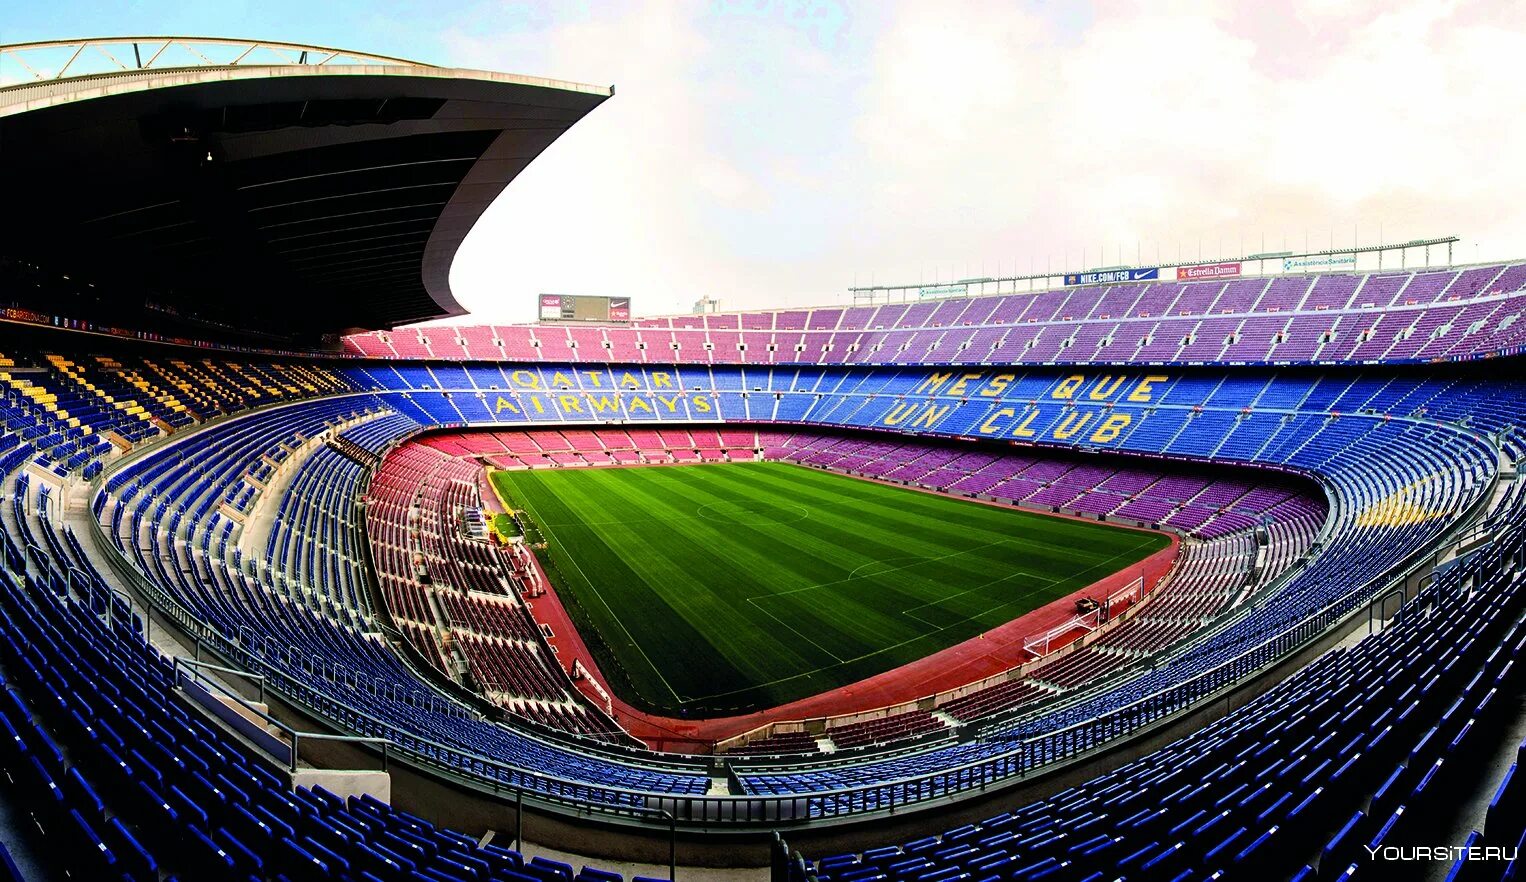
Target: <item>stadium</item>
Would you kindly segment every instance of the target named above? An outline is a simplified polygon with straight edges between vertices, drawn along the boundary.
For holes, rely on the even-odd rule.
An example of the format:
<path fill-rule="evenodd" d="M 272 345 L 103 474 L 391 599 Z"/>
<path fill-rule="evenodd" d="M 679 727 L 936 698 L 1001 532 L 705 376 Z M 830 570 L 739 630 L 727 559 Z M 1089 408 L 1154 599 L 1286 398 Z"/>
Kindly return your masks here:
<path fill-rule="evenodd" d="M 942 282 L 854 287 L 849 304 L 638 317 L 627 299 L 542 301 L 538 323 L 474 324 L 451 292 L 450 268 L 468 231 L 528 165 L 614 94 L 612 89 L 312 46 L 207 38 L 140 37 L 0 46 L 30 77 L 0 87 L 0 179 L 15 211 L 0 220 L 0 538 L 1 878 L 608 882 L 685 876 L 803 882 L 1405 878 L 1415 868 L 1374 857 L 1423 845 L 1436 879 L 1514 879 L 1526 812 L 1520 772 L 1526 494 L 1522 490 L 1526 260 L 1454 261 L 1454 238 Z"/>

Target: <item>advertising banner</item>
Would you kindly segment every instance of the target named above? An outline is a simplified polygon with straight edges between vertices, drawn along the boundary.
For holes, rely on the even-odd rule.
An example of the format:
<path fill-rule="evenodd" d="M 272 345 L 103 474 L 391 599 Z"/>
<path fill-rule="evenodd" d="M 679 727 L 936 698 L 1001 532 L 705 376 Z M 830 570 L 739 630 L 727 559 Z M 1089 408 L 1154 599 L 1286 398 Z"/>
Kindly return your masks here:
<path fill-rule="evenodd" d="M 541 294 L 539 298 L 539 318 L 545 322 L 629 322 L 632 318 L 631 297 L 611 297 L 599 295 L 575 295 Z"/>
<path fill-rule="evenodd" d="M 1068 286 L 1098 284 L 1106 284 L 1157 280 L 1159 276 L 1159 268 L 1145 268 L 1121 269 L 1068 274 L 1064 275 L 1064 284 Z"/>
<path fill-rule="evenodd" d="M 1355 255 L 1331 255 L 1327 256 L 1314 256 L 1294 258 L 1287 258 L 1283 260 L 1283 271 L 1324 268 L 1350 268 L 1355 266 L 1356 260 Z"/>
<path fill-rule="evenodd" d="M 1238 263 L 1221 263 L 1217 264 L 1178 267 L 1176 273 L 1177 281 L 1208 280 L 1235 277 L 1240 275 L 1242 271 L 1242 265 Z"/>

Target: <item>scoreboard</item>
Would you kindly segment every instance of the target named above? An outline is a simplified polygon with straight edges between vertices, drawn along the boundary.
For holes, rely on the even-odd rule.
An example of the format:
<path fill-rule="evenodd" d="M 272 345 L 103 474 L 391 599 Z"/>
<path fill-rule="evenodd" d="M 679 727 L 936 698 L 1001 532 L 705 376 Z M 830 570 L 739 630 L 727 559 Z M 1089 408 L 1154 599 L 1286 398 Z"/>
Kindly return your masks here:
<path fill-rule="evenodd" d="M 630 322 L 631 316 L 630 297 L 618 297 L 578 295 L 541 294 L 539 304 L 539 321 L 547 322 Z"/>

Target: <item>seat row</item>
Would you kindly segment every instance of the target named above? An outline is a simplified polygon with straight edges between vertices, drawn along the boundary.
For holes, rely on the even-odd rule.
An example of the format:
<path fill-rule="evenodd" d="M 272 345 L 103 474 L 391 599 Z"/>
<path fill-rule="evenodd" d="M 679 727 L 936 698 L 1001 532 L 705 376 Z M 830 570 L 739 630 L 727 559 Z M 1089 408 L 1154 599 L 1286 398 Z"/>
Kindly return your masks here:
<path fill-rule="evenodd" d="M 36 861 L 77 878 L 147 882 L 169 879 L 333 880 L 366 879 L 393 882 L 425 878 L 442 882 L 621 882 L 621 874 L 522 854 L 427 822 L 366 795 L 342 799 L 321 788 L 291 787 L 269 760 L 194 711 L 169 660 L 144 639 L 143 623 L 97 571 L 72 535 L 57 536 L 45 517 L 25 530 L 49 549 L 19 566 L 11 553 L 0 573 L 0 770 L 11 783 L 5 797 L 38 834 L 25 845 Z M 14 861 L 0 850 L 0 878 L 22 879 Z M 22 522 L 8 519 L 3 536 L 9 553 Z"/>
<path fill-rule="evenodd" d="M 1352 646 L 1331 651 L 1230 715 L 1139 760 L 1044 799 L 914 842 L 840 855 L 825 855 L 796 867 L 801 877 L 825 882 L 1066 879 L 1139 879 L 1392 878 L 1397 866 L 1368 858 L 1387 844 L 1432 842 L 1432 826 L 1457 796 L 1476 787 L 1467 755 L 1500 735 L 1518 693 L 1525 645 L 1521 510 L 1503 508 L 1494 522 L 1507 533 L 1413 599 L 1383 631 Z M 1515 791 L 1507 779 L 1489 815 L 1490 842 L 1513 845 L 1521 839 L 1520 815 L 1506 815 Z M 1468 875 L 1499 880 L 1509 865 L 1500 861 L 1466 866 Z M 1316 855 L 1307 846 L 1310 840 L 1322 844 Z"/>
<path fill-rule="evenodd" d="M 418 360 L 684 364 L 911 364 L 1368 363 L 1480 358 L 1519 348 L 1526 263 L 1383 273 L 1342 273 L 1204 281 L 1136 283 L 875 306 L 835 307 L 643 319 L 632 324 L 595 327 L 572 325 L 426 327 L 373 332 L 344 338 L 348 352 L 373 358 Z"/>

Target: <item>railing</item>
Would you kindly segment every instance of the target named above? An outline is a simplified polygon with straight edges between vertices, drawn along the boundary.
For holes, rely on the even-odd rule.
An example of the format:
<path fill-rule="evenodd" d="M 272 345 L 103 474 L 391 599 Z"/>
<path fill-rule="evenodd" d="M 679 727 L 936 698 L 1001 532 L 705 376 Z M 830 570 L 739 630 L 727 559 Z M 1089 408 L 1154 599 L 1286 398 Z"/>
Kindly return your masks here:
<path fill-rule="evenodd" d="M 191 682 L 204 687 L 209 686 L 236 703 L 246 711 L 287 735 L 290 744 L 289 771 L 294 774 L 298 771 L 300 760 L 300 747 L 302 739 L 373 745 L 381 748 L 381 772 L 387 772 L 389 751 L 394 742 L 386 738 L 299 731 L 257 707 L 235 691 L 213 678 L 202 676 L 202 670 L 209 670 L 240 677 L 258 683 L 259 704 L 264 704 L 266 677 L 255 673 L 176 656 L 171 663 L 175 683 L 180 684 L 183 676 L 182 668 L 188 669 Z"/>
<path fill-rule="evenodd" d="M 1180 253 L 1175 260 L 1157 251 L 1155 262 L 1123 265 L 1111 268 L 1156 270 L 1217 264 L 1257 264 L 1257 273 L 1236 273 L 1232 278 L 1264 279 L 1291 275 L 1308 277 L 1319 271 L 1366 274 L 1383 271 L 1382 254 L 1399 251 L 1402 263 L 1409 249 L 1423 249 L 1427 258 L 1423 268 L 1431 268 L 1430 248 L 1445 246 L 1447 251 L 1446 268 L 1452 267 L 1453 246 L 1461 240 L 1454 236 L 1335 249 L 1249 253 L 1231 257 L 1203 257 L 1200 251 L 1197 257 L 1186 261 Z M 1050 290 L 1065 290 L 1076 286 L 1075 282 L 1066 282 L 1066 277 L 1083 276 L 1100 270 L 1085 268 L 1084 263 L 1074 269 L 967 279 L 849 287 L 855 305 L 946 299 L 958 299 L 1014 293 L 1040 293 Z M 1289 258 L 1352 257 L 1350 268 L 1333 264 L 1303 264 L 1278 272 L 1266 273 L 1265 261 L 1271 260 L 1274 268 Z M 1356 255 L 1377 254 L 1378 262 L 1376 269 L 1356 269 Z M 921 293 L 931 289 L 955 289 L 940 297 L 924 297 Z M 1089 285 L 1128 284 L 1141 279 L 1084 282 Z M 1162 276 L 1147 280 L 1152 282 L 1189 281 L 1185 279 Z M 1017 290 L 1017 282 L 1030 283 L 1024 291 Z M 893 292 L 902 295 L 900 300 L 890 299 Z M 1107 260 L 1099 248 L 1099 261 Z M 971 286 L 979 287 L 975 294 L 968 291 Z M 1009 289 L 1003 292 L 1003 285 L 1010 283 Z M 1212 280 L 1227 281 L 1231 276 Z M 1135 257 L 1143 261 L 1142 252 Z"/>
<path fill-rule="evenodd" d="M 201 67 L 297 66 L 310 67 L 369 65 L 431 67 L 416 61 L 348 50 L 294 43 L 191 36 L 136 36 L 38 42 L 0 46 L 0 86 L 56 81 L 92 76 Z"/>
<path fill-rule="evenodd" d="M 1017 741 L 1009 751 L 935 772 L 875 784 L 798 794 L 739 796 L 679 795 L 639 791 L 568 780 L 523 769 L 426 738 L 408 737 L 409 741 L 456 761 L 446 762 L 380 737 L 413 763 L 463 778 L 475 788 L 543 805 L 647 822 L 658 812 L 668 812 L 673 824 L 700 827 L 800 823 L 888 813 L 1022 779 L 1045 766 L 1070 760 L 1193 705 L 1244 680 L 1249 675 L 1280 663 L 1287 654 L 1314 640 L 1347 614 L 1336 611 L 1337 601 L 1321 612 L 1266 640 L 1235 659 L 1109 713 L 1046 734 Z M 341 709 L 354 719 L 390 728 L 389 723 L 319 693 L 319 706 Z M 273 689 L 312 694 L 317 691 L 274 670 L 263 675 Z M 483 774 L 472 776 L 462 770 L 466 764 L 515 773 L 532 786 L 517 785 Z M 261 667 L 265 662 L 250 655 L 250 660 Z"/>
<path fill-rule="evenodd" d="M 1410 599 L 1404 584 L 1441 549 L 1460 541 L 1459 537 L 1471 535 L 1482 506 L 1488 506 L 1499 476 L 1462 515 L 1460 526 L 1444 534 L 1400 563 L 1398 567 L 1357 587 L 1329 603 L 1316 613 L 1232 659 L 1173 686 L 1091 720 L 1025 740 L 1023 744 L 1050 746 L 1050 737 L 1059 736 L 1062 746 L 1077 737 L 1070 731 L 1089 724 L 1101 723 L 1112 732 L 1106 740 L 1128 733 L 1165 715 L 1156 713 L 1147 720 L 1142 717 L 1163 705 L 1176 710 L 1184 707 L 1183 696 L 1205 696 L 1227 684 L 1242 681 L 1259 671 L 1273 666 L 1296 651 L 1318 639 L 1324 632 L 1344 619 L 1361 611 L 1362 605 L 1348 606 L 1353 600 L 1366 596 L 1370 630 L 1372 604 L 1383 601 L 1397 592 L 1401 597 L 1401 608 Z M 1266 660 L 1253 663 L 1245 662 L 1252 657 Z M 1249 615 L 1254 609 L 1246 609 L 1243 615 Z M 1237 672 L 1231 669 L 1237 665 L 1243 668 Z M 1201 688 L 1204 683 L 1212 684 L 1208 689 Z M 1057 758 L 1062 759 L 1074 754 L 1067 753 Z M 1383 592 L 1384 585 L 1394 586 Z M 1198 699 L 1189 697 L 1187 704 Z"/>
<path fill-rule="evenodd" d="M 1047 733 L 1022 739 L 1019 744 L 1025 759 L 1024 772 L 1087 752 L 1102 744 L 1130 734 L 1220 691 L 1279 663 L 1295 650 L 1312 642 L 1346 614 L 1326 611 L 1270 638 L 1241 655 L 1158 692 L 1143 697 L 1111 712 Z"/>
<path fill-rule="evenodd" d="M 1255 612 L 1266 599 L 1273 597 L 1310 565 L 1311 554 L 1295 562 L 1282 573 L 1260 588 L 1244 603 L 1221 614 L 1217 620 L 1142 659 L 1137 663 L 1110 673 L 1086 686 L 1040 708 L 1020 708 L 1011 712 L 975 721 L 983 734 L 995 733 L 1033 719 L 1072 707 L 1119 687 L 1125 682 L 1191 650 L 1217 639 L 1230 628 Z M 1330 603 L 1316 615 L 1391 580 L 1399 567 L 1405 567 L 1399 580 L 1405 579 L 1438 549 L 1456 541 L 1451 533 L 1443 533 L 1386 574 L 1377 577 Z M 1341 498 L 1321 481 L 1329 506 L 1329 514 L 1310 548 L 1323 549 L 1343 508 Z M 1455 530 L 1466 530 L 1489 500 L 1493 490 L 1482 492 L 1468 509 L 1459 516 Z"/>
<path fill-rule="evenodd" d="M 1407 579 L 1424 560 L 1474 522 L 1492 494 L 1486 491 L 1457 519 L 1460 526 L 1444 532 L 1394 569 L 1330 601 L 1320 610 L 1226 662 L 1118 708 L 1049 733 L 1013 741 L 1012 747 L 991 756 L 934 772 L 866 785 L 795 794 L 724 796 L 679 795 L 614 787 L 557 777 L 413 735 L 404 736 L 408 746 L 380 736 L 342 736 L 394 751 L 419 767 L 436 769 L 471 788 L 574 813 L 648 825 L 654 817 L 667 817 L 671 824 L 697 828 L 804 823 L 891 813 L 1013 782 L 1049 765 L 1069 761 L 1205 700 L 1286 659 L 1290 654 L 1318 640 L 1361 607 L 1349 605 L 1398 578 Z M 197 640 L 225 657 L 246 663 L 279 693 L 293 697 L 315 717 L 343 730 L 393 732 L 393 724 L 301 682 L 268 661 L 269 641 L 254 634 L 247 649 L 237 635 L 225 635 L 202 620 L 139 571 L 111 541 L 102 541 L 115 570 L 139 589 L 140 595 L 161 609 Z M 307 668 L 341 680 L 351 672 L 320 662 Z M 699 770 L 678 764 L 641 764 L 635 767 L 681 772 Z M 1220 624 L 1227 627 L 1252 611 L 1249 604 Z M 578 752 L 567 744 L 556 744 L 561 749 Z M 590 759 L 610 760 L 588 752 Z M 296 652 L 287 652 L 288 665 Z"/>

